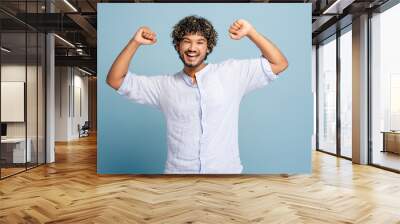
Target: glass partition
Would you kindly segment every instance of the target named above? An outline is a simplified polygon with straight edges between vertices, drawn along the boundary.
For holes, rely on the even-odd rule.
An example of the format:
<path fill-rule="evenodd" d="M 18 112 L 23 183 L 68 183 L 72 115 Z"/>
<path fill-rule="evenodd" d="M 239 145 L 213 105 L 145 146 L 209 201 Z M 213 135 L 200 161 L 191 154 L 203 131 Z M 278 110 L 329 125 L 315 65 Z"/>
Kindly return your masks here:
<path fill-rule="evenodd" d="M 37 151 L 38 155 L 37 157 L 37 161 L 39 165 L 45 163 L 46 156 L 45 149 L 45 100 L 45 95 L 46 91 L 45 90 L 46 86 L 45 81 L 46 81 L 45 76 L 46 55 L 45 48 L 46 43 L 45 34 L 41 33 L 38 33 L 38 63 L 37 67 L 38 71 L 37 80 L 37 87 L 38 93 L 37 100 L 38 104 L 37 107 L 37 127 L 38 131 L 37 136 Z"/>
<path fill-rule="evenodd" d="M 38 113 L 37 109 L 38 101 L 37 103 L 38 94 L 37 82 L 38 70 L 38 51 L 37 47 L 38 43 L 38 36 L 36 32 L 28 32 L 27 35 L 27 83 L 27 97 L 26 101 L 27 107 L 26 106 L 27 116 L 27 148 L 30 152 L 30 159 L 27 164 L 28 168 L 33 167 L 37 165 L 37 159 L 38 155 L 37 151 L 38 147 L 37 141 L 38 123 L 37 125 L 38 119 L 37 120 Z"/>
<path fill-rule="evenodd" d="M 371 93 L 371 117 L 372 123 L 371 127 L 372 147 L 372 153 L 371 155 L 373 164 L 400 171 L 400 65 L 399 61 L 400 43 L 399 44 L 400 34 L 398 31 L 398 21 L 400 21 L 400 4 L 399 4 L 379 14 L 375 14 L 371 19 L 372 61 L 371 84 L 372 82 Z"/>
<path fill-rule="evenodd" d="M 0 11 L 0 40 L 1 50 L 0 65 L 1 69 L 0 78 L 1 101 L 0 108 L 1 133 L 0 156 L 0 178 L 4 178 L 41 164 L 45 163 L 45 60 L 46 56 L 45 47 L 46 42 L 44 34 L 32 27 L 17 19 L 18 16 L 24 16 L 26 12 L 31 13 L 40 13 L 44 12 L 44 1 L 0 1 L 0 7 L 4 7 L 15 12 L 15 14 L 6 14 Z"/>
<path fill-rule="evenodd" d="M 1 121 L 3 129 L 1 144 L 1 176 L 4 177 L 26 170 L 26 161 L 30 162 L 31 151 L 26 151 L 26 100 L 26 78 L 27 70 L 26 61 L 27 57 L 26 46 L 26 32 L 3 33 L 1 35 L 1 79 L 1 103 L 0 107 L 1 113 Z"/>
<path fill-rule="evenodd" d="M 340 115 L 341 129 L 340 133 L 341 145 L 340 149 L 341 155 L 348 158 L 352 158 L 352 34 L 351 25 L 341 31 L 340 42 Z"/>
<path fill-rule="evenodd" d="M 327 152 L 336 154 L 336 36 L 334 35 L 319 45 L 318 50 L 318 123 L 318 149 Z"/>

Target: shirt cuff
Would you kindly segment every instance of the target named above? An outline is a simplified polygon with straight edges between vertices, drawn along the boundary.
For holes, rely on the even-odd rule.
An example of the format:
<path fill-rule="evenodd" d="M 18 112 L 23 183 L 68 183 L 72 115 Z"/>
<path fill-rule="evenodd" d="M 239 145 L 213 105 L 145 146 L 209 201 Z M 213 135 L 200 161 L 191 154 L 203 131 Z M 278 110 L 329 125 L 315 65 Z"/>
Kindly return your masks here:
<path fill-rule="evenodd" d="M 268 79 L 272 81 L 273 80 L 277 78 L 279 76 L 273 72 L 271 68 L 271 64 L 270 63 L 265 57 L 261 56 L 261 63 L 262 69 L 264 73 L 267 77 Z"/>
<path fill-rule="evenodd" d="M 130 76 L 134 74 L 129 71 L 128 71 L 120 87 L 117 91 L 117 93 L 121 95 L 125 95 L 128 91 L 129 90 L 128 83 L 130 81 L 127 81 L 131 78 Z"/>

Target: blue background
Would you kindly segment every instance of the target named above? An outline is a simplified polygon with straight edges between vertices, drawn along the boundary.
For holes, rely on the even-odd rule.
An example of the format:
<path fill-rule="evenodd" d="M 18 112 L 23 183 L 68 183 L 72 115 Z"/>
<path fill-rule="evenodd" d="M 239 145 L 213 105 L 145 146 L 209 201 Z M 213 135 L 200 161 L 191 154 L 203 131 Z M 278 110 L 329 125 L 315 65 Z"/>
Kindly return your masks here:
<path fill-rule="evenodd" d="M 97 168 L 98 174 L 142 174 L 163 173 L 167 154 L 166 137 L 166 124 L 162 113 L 156 109 L 128 101 L 105 83 L 107 73 L 114 60 L 140 26 L 146 25 L 156 32 L 158 41 L 156 45 L 142 46 L 137 52 L 130 65 L 130 70 L 143 75 L 173 74 L 182 69 L 183 65 L 171 43 L 170 34 L 173 26 L 183 17 L 195 14 L 206 18 L 212 22 L 219 35 L 217 46 L 206 61 L 213 63 L 217 63 L 230 58 L 253 58 L 261 55 L 257 47 L 246 38 L 238 41 L 231 40 L 228 35 L 228 28 L 237 19 L 242 18 L 248 20 L 257 30 L 275 43 L 289 60 L 289 67 L 272 83 L 266 87 L 252 92 L 242 99 L 239 124 L 239 135 L 240 155 L 244 168 L 243 173 L 311 173 L 311 139 L 313 124 L 313 101 L 311 87 L 311 4 L 274 4 L 254 3 L 232 4 L 172 4 L 141 3 L 143 4 L 98 4 L 98 147 Z"/>

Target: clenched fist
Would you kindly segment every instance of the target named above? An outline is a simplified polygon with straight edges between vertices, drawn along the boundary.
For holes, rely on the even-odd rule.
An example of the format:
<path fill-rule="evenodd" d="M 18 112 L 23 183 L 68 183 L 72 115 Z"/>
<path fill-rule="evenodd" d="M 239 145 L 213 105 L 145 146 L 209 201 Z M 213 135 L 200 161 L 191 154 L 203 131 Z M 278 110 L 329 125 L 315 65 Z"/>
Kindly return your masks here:
<path fill-rule="evenodd" d="M 147 45 L 155 44 L 157 40 L 156 38 L 156 34 L 147 27 L 140 27 L 135 34 L 133 40 L 140 44 Z"/>
<path fill-rule="evenodd" d="M 229 35 L 232 39 L 237 40 L 238 40 L 245 36 L 249 35 L 250 32 L 254 30 L 254 29 L 251 24 L 247 21 L 243 19 L 238 19 L 240 20 L 237 20 L 230 26 L 229 31 Z"/>

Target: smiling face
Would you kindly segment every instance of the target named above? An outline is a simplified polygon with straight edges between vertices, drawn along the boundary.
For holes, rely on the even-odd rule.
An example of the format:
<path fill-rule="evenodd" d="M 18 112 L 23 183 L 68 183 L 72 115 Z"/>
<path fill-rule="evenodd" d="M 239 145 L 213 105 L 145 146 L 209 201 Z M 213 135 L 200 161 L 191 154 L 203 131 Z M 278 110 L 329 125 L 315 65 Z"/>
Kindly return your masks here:
<path fill-rule="evenodd" d="M 206 40 L 204 36 L 197 34 L 186 34 L 182 39 L 177 46 L 177 51 L 179 52 L 179 56 L 182 61 L 186 67 L 193 68 L 195 68 L 201 66 L 206 58 L 208 53 L 207 42 L 207 38 Z"/>
<path fill-rule="evenodd" d="M 173 28 L 171 35 L 172 39 L 172 43 L 178 54 L 180 58 L 184 64 L 187 71 L 198 71 L 205 66 L 204 62 L 209 54 L 213 51 L 213 49 L 216 45 L 218 35 L 211 23 L 207 20 L 205 18 L 193 15 L 194 16 L 188 16 L 180 20 Z"/>

